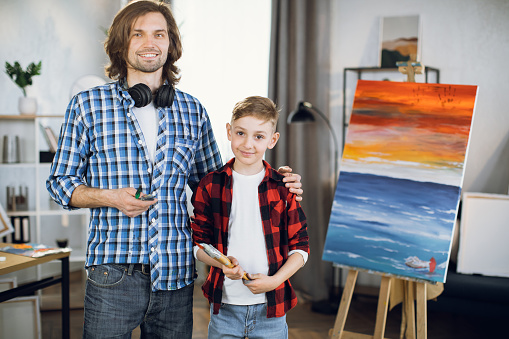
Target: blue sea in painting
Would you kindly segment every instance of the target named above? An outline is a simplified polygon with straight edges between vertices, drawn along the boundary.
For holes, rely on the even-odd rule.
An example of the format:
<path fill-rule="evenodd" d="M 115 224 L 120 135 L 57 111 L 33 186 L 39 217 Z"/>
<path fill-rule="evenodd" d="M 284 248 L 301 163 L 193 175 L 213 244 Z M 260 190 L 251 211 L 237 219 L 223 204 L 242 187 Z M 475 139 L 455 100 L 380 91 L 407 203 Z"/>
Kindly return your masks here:
<path fill-rule="evenodd" d="M 445 282 L 446 272 L 460 194 L 460 187 L 428 182 L 421 182 L 375 175 L 349 172 L 341 172 L 334 199 L 323 256 L 323 260 L 329 261 L 355 269 L 360 269 L 429 281 Z M 427 262 L 433 257 L 436 261 L 436 268 L 432 274 L 428 268 L 414 268 L 405 264 L 409 257 L 417 257 L 421 260 Z"/>

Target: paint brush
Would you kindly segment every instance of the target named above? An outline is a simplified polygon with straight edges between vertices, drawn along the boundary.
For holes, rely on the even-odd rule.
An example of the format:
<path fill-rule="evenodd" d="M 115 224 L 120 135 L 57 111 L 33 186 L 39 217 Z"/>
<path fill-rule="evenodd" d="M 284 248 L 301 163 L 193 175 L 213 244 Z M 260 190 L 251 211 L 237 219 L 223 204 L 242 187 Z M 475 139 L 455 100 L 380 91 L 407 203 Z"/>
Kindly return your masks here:
<path fill-rule="evenodd" d="M 197 246 L 201 249 L 209 256 L 223 265 L 232 268 L 236 266 L 231 263 L 231 262 L 228 257 L 224 255 L 212 245 L 204 243 L 196 243 Z M 247 273 L 244 273 L 242 279 L 247 280 L 251 280 L 247 277 Z"/>

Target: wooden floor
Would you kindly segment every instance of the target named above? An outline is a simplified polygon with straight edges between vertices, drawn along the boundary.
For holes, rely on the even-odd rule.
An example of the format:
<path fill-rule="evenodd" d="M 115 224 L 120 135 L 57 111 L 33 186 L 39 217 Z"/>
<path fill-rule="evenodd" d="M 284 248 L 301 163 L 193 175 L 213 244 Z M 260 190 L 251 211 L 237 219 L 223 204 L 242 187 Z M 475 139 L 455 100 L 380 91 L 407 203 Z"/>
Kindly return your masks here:
<path fill-rule="evenodd" d="M 500 319 L 491 319 L 440 312 L 428 312 L 428 339 L 444 339 L 497 338 L 503 333 L 508 333 Z M 288 313 L 287 318 L 290 339 L 309 339 L 328 338 L 329 330 L 334 326 L 335 314 L 323 314 L 311 311 L 311 303 L 303 302 L 302 297 L 298 305 Z M 377 297 L 364 295 L 354 295 L 344 330 L 372 335 L 374 330 L 377 304 Z M 58 285 L 44 290 L 41 301 L 42 309 L 41 313 L 42 333 L 42 339 L 54 339 L 61 338 L 61 323 L 59 289 Z M 83 305 L 84 279 L 79 273 L 71 273 L 71 338 L 81 338 L 83 319 Z M 208 305 L 201 293 L 200 287 L 198 284 L 195 288 L 194 307 L 194 322 L 193 339 L 205 339 L 207 335 L 207 326 L 209 319 L 209 312 Z M 385 334 L 386 338 L 400 338 L 401 306 L 396 306 L 388 315 Z M 139 338 L 139 331 L 133 332 L 133 338 Z"/>

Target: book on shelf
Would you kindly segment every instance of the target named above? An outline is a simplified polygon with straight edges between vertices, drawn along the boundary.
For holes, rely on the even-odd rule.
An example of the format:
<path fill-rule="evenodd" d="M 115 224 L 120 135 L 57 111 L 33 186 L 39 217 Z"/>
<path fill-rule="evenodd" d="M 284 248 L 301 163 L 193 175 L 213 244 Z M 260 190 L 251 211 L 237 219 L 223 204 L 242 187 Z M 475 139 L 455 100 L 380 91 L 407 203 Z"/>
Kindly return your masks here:
<path fill-rule="evenodd" d="M 14 231 L 11 237 L 11 243 L 26 243 L 30 242 L 30 221 L 28 216 L 10 216 L 11 222 L 13 226 Z"/>
<path fill-rule="evenodd" d="M 58 142 L 56 137 L 53 131 L 49 126 L 45 126 L 40 123 L 39 123 L 42 133 L 45 139 L 48 144 L 50 151 L 50 152 L 55 153 L 57 149 L 58 145 Z"/>
<path fill-rule="evenodd" d="M 54 247 L 50 247 L 42 244 L 32 243 L 24 243 L 22 244 L 13 244 L 0 247 L 0 252 L 4 252 L 36 258 L 41 257 L 48 255 L 67 252 L 71 252 L 71 248 L 66 247 L 64 248 Z"/>

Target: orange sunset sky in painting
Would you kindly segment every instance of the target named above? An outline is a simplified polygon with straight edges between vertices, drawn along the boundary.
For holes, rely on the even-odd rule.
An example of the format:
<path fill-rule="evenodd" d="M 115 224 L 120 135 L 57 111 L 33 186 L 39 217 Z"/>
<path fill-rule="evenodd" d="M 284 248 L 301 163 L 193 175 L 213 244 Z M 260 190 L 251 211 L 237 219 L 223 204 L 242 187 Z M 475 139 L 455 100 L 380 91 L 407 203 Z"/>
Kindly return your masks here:
<path fill-rule="evenodd" d="M 342 171 L 366 173 L 422 181 L 428 181 L 460 186 L 463 175 L 463 170 L 477 90 L 476 86 L 396 82 L 360 80 L 357 85 L 350 124 L 348 129 L 341 167 Z"/>

